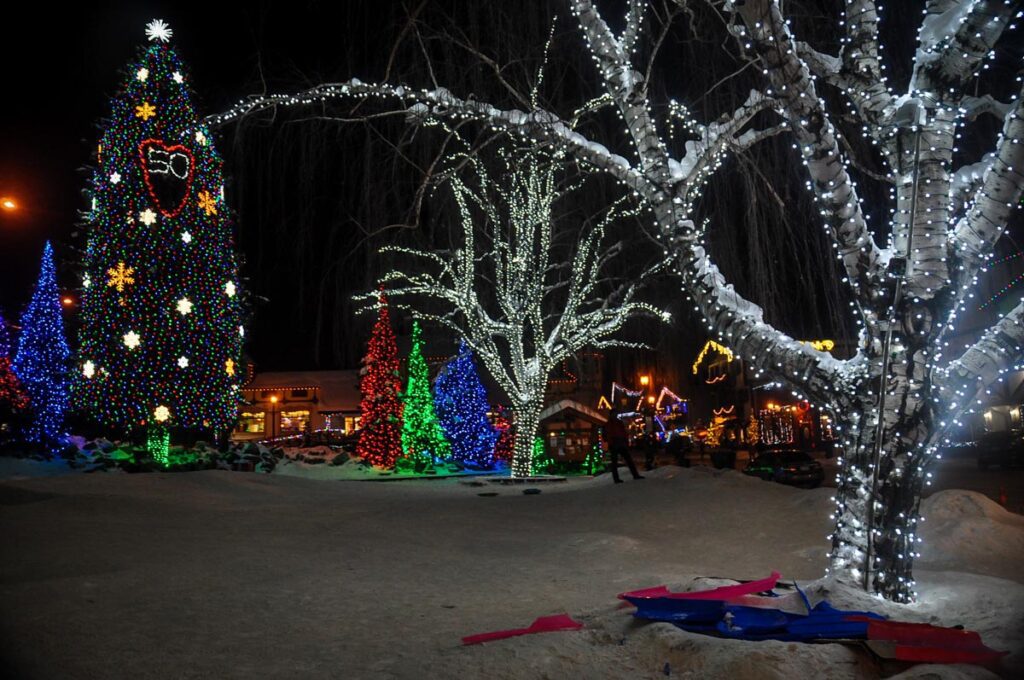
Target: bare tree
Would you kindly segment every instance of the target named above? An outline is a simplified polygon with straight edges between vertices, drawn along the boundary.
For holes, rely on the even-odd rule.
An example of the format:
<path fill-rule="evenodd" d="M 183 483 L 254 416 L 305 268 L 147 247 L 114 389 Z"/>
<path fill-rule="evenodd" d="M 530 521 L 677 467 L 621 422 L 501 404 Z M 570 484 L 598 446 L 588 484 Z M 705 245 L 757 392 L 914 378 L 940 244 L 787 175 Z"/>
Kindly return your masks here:
<path fill-rule="evenodd" d="M 392 304 L 450 329 L 475 351 L 490 374 L 509 398 L 515 426 L 512 476 L 523 477 L 531 475 L 533 441 L 536 437 L 548 378 L 555 367 L 585 347 L 637 346 L 612 337 L 632 317 L 644 314 L 668 320 L 668 315 L 636 299 L 643 283 L 667 263 L 664 258 L 628 281 L 616 281 L 605 275 L 606 265 L 625 251 L 623 242 L 606 243 L 606 227 L 617 218 L 632 216 L 622 197 L 593 226 L 573 229 L 560 222 L 555 205 L 583 187 L 581 181 L 559 185 L 561 153 L 551 155 L 535 150 L 501 151 L 502 169 L 498 178 L 491 177 L 480 158 L 453 157 L 455 167 L 447 177 L 460 217 L 462 242 L 453 252 L 435 252 L 392 246 L 382 249 L 405 255 L 406 267 L 386 273 L 380 283 Z M 471 168 L 475 177 L 472 188 L 459 175 L 458 167 Z M 567 248 L 558 246 L 559 234 L 572 244 Z"/>
<path fill-rule="evenodd" d="M 974 78 L 1020 7 L 1016 0 L 928 0 L 907 92 L 892 92 L 880 64 L 877 11 L 872 0 L 845 0 L 844 42 L 838 55 L 824 54 L 795 39 L 777 0 L 711 1 L 735 34 L 739 49 L 757 64 L 766 82 L 764 91 L 752 91 L 743 106 L 710 123 L 699 123 L 681 103 L 668 103 L 670 123 L 682 123 L 692 136 L 681 155 L 675 155 L 660 134 L 649 93 L 648 70 L 636 63 L 648 2 L 629 0 L 620 33 L 613 32 L 591 0 L 564 0 L 577 20 L 604 92 L 565 116 L 534 106 L 528 111 L 502 109 L 478 99 L 457 97 L 444 88 L 419 89 L 355 81 L 319 86 L 298 94 L 252 96 L 209 122 L 219 125 L 263 109 L 357 98 L 391 102 L 415 124 L 435 120 L 477 124 L 546 145 L 614 177 L 633 191 L 662 247 L 674 258 L 674 271 L 712 334 L 746 360 L 833 413 L 842 427 L 844 452 L 831 555 L 832 573 L 896 600 L 912 598 L 919 501 L 924 477 L 944 434 L 983 392 L 1022 358 L 1024 304 L 1016 307 L 959 356 L 947 356 L 948 337 L 965 300 L 1021 197 L 1024 154 L 1021 97 L 1006 103 L 968 95 Z M 704 230 L 693 221 L 694 202 L 727 153 L 742 150 L 782 130 L 791 135 L 803 158 L 809 186 L 843 267 L 861 327 L 857 355 L 843 361 L 798 342 L 764 320 L 762 310 L 729 285 L 703 245 Z M 881 177 L 893 185 L 894 206 L 889 243 L 879 247 L 868 223 L 831 113 L 817 91 L 819 81 L 835 87 L 849 103 L 842 115 L 853 117 L 876 147 L 887 170 Z M 954 168 L 955 139 L 966 124 L 982 113 L 1000 116 L 1004 127 L 995 148 L 979 164 Z M 580 120 L 610 109 L 620 116 L 627 135 L 598 140 L 583 135 Z M 653 53 L 662 43 L 664 33 L 653 37 Z M 666 4 L 688 9 L 686 0 L 674 0 Z M 782 121 L 756 125 L 776 114 Z"/>

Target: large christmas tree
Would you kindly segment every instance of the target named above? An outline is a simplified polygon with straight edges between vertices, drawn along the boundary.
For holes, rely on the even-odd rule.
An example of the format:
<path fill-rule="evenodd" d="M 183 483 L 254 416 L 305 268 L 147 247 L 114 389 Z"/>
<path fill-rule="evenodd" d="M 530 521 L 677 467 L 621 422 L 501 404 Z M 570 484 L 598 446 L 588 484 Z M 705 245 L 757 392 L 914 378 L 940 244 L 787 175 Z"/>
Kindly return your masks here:
<path fill-rule="evenodd" d="M 127 69 L 121 91 L 112 99 L 110 117 L 103 122 L 90 189 L 91 205 L 82 298 L 82 324 L 76 386 L 77 404 L 102 423 L 124 429 L 147 424 L 152 453 L 167 445 L 166 428 L 176 426 L 193 430 L 226 431 L 236 420 L 243 330 L 237 267 L 232 245 L 232 227 L 225 201 L 221 160 L 192 103 L 188 71 L 168 43 L 172 32 L 162 21 L 147 25 L 149 44 Z"/>
<path fill-rule="evenodd" d="M 422 351 L 423 342 L 419 323 L 413 322 L 412 345 L 408 361 L 408 377 L 407 388 L 403 396 L 404 403 L 402 437 L 402 448 L 406 456 L 414 460 L 425 462 L 451 458 L 451 447 L 438 421 L 431 392 L 428 367 Z"/>
<path fill-rule="evenodd" d="M 374 466 L 392 468 L 401 453 L 401 427 L 402 407 L 399 397 L 400 383 L 398 375 L 399 364 L 394 333 L 391 328 L 386 300 L 382 295 L 379 299 L 379 315 L 372 332 L 367 353 L 363 361 L 363 371 L 360 385 L 361 393 L 361 429 L 356 451 L 357 455 Z"/>
<path fill-rule="evenodd" d="M 450 443 L 453 459 L 483 467 L 489 467 L 493 464 L 495 444 L 499 435 L 488 418 L 489 404 L 486 391 L 480 379 L 471 351 L 464 341 L 460 346 L 458 354 L 447 363 L 438 376 L 434 385 L 434 404 L 439 422 Z"/>
<path fill-rule="evenodd" d="M 51 450 L 58 448 L 63 432 L 65 414 L 68 404 L 69 381 L 68 374 L 69 349 L 65 337 L 61 306 L 57 287 L 51 244 L 47 242 L 44 248 L 39 277 L 30 302 L 21 317 L 21 330 L 16 358 L 13 365 L 14 371 L 30 398 L 31 418 L 26 428 L 25 437 L 30 442 L 42 445 Z"/>

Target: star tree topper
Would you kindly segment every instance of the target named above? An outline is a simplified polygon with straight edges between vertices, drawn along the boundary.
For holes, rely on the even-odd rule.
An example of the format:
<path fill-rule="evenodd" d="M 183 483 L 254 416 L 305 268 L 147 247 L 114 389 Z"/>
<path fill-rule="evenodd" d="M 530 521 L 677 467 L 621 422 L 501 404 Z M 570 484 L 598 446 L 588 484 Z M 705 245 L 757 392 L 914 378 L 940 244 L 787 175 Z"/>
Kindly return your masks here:
<path fill-rule="evenodd" d="M 151 41 L 158 41 L 168 43 L 173 34 L 173 30 L 163 20 L 155 19 L 146 25 L 146 36 Z"/>

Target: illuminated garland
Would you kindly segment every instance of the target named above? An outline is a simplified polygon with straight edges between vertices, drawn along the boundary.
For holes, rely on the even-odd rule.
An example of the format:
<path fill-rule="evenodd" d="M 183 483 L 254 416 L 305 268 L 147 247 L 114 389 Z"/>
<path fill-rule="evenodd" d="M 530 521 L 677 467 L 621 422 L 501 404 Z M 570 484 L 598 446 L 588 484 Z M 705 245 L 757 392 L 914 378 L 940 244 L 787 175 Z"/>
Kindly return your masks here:
<path fill-rule="evenodd" d="M 366 462 L 377 467 L 392 469 L 401 452 L 402 405 L 399 399 L 400 382 L 398 376 L 399 365 L 395 337 L 391 327 L 386 299 L 381 295 L 378 299 L 378 319 L 373 328 L 367 352 L 364 358 L 361 384 L 361 430 L 355 453 Z"/>
<path fill-rule="evenodd" d="M 242 344 L 244 329 L 230 215 L 224 201 L 222 161 L 191 102 L 188 72 L 176 53 L 166 43 L 171 31 L 160 21 L 146 27 L 151 43 L 128 68 L 121 90 L 111 101 L 111 115 L 104 121 L 88 193 L 91 199 L 82 294 L 80 345 L 75 388 L 76 404 L 100 423 L 115 427 L 154 426 L 149 438 L 156 459 L 166 462 L 165 436 L 168 427 L 221 431 L 229 429 L 237 418 Z"/>
<path fill-rule="evenodd" d="M 421 329 L 418 322 L 413 322 L 412 345 L 408 361 L 408 377 L 407 388 L 402 397 L 404 406 L 401 442 L 404 455 L 410 459 L 428 462 L 450 459 L 452 455 L 451 445 L 446 438 L 434 409 L 434 402 L 430 389 L 429 370 L 422 352 L 423 343 Z"/>
<path fill-rule="evenodd" d="M 729 348 L 713 340 L 709 340 L 705 344 L 692 365 L 692 374 L 697 375 L 701 364 L 708 353 L 713 350 L 724 356 L 728 362 L 734 361 L 734 354 Z"/>
<path fill-rule="evenodd" d="M 995 302 L 1022 280 L 1024 280 L 1024 273 L 1021 273 L 997 292 L 994 294 L 985 302 L 978 307 L 979 312 Z"/>
<path fill-rule="evenodd" d="M 69 381 L 68 372 L 69 349 L 65 339 L 61 306 L 56 282 L 52 248 L 48 241 L 44 248 L 39 277 L 30 302 L 21 318 L 21 332 L 17 354 L 12 367 L 29 398 L 32 416 L 25 430 L 25 438 L 30 442 L 42 445 L 52 452 L 57 449 L 64 434 L 64 419 L 68 404 Z"/>
<path fill-rule="evenodd" d="M 487 417 L 489 406 L 486 391 L 480 380 L 471 350 L 462 342 L 458 354 L 443 368 L 434 383 L 434 402 L 438 420 L 451 445 L 453 460 L 472 463 L 483 467 L 490 467 L 493 463 L 495 445 L 499 435 Z"/>

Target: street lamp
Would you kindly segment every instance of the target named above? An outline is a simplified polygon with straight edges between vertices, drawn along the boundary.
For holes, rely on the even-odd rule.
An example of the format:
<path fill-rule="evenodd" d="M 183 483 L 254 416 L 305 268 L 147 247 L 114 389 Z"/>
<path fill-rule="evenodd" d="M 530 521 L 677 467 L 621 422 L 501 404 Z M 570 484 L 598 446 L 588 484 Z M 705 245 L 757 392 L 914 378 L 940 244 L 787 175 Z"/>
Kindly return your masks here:
<path fill-rule="evenodd" d="M 650 376 L 648 375 L 641 375 L 640 378 L 640 386 L 645 387 L 649 386 L 650 382 Z"/>
<path fill-rule="evenodd" d="M 274 439 L 275 423 L 275 407 L 278 400 L 277 395 L 271 395 L 270 400 L 271 404 L 270 419 L 270 439 Z"/>
<path fill-rule="evenodd" d="M 17 202 L 13 198 L 7 197 L 0 197 L 0 206 L 4 211 L 11 212 L 15 211 L 18 207 Z"/>

